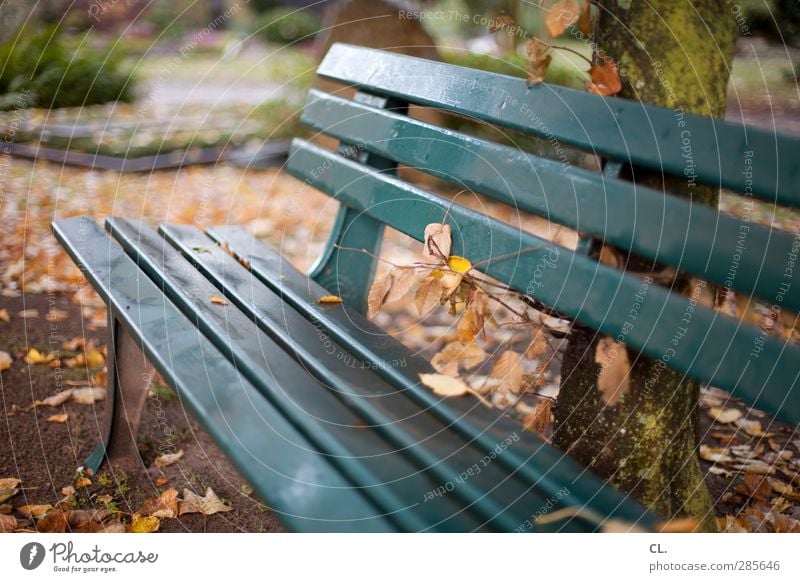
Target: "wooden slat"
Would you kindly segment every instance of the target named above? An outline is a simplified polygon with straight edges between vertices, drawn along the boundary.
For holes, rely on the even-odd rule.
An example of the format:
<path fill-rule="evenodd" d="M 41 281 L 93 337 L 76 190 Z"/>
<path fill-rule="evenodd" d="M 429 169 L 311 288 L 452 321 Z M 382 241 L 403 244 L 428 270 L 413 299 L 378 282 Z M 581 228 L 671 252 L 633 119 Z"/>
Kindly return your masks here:
<path fill-rule="evenodd" d="M 202 334 L 114 242 L 88 217 L 78 217 L 53 223 L 55 235 L 113 312 L 141 344 L 145 354 L 171 386 L 175 387 L 182 401 L 283 523 L 296 531 L 396 531 L 398 526 L 360 495 L 353 495 L 352 486 L 328 460 L 268 402 Z"/>
<path fill-rule="evenodd" d="M 459 473 L 445 472 L 448 463 L 436 463 L 442 459 L 429 459 L 429 466 L 418 467 L 381 436 L 380 426 L 369 422 L 387 423 L 392 420 L 365 417 L 362 410 L 348 408 L 335 394 L 337 389 L 347 390 L 350 386 L 333 381 L 336 359 L 327 357 L 328 373 L 325 387 L 311 375 L 308 370 L 262 331 L 254 317 L 231 306 L 221 306 L 210 301 L 211 296 L 228 294 L 211 283 L 187 260 L 153 231 L 140 223 L 116 218 L 106 221 L 107 228 L 136 263 L 235 365 L 237 370 L 258 388 L 290 422 L 311 440 L 317 450 L 331 460 L 357 487 L 353 494 L 367 496 L 406 531 L 444 530 L 472 532 L 504 509 L 497 506 L 489 507 L 482 518 L 475 516 L 472 508 L 466 509 L 455 503 L 456 495 L 433 499 L 420 511 L 424 493 L 455 477 Z M 244 282 L 252 295 L 252 275 L 193 227 L 183 227 L 199 235 L 193 239 L 197 244 L 205 244 L 202 258 L 227 258 L 225 277 L 229 282 Z M 478 492 L 469 491 L 474 495 L 468 499 L 478 508 L 482 501 Z M 413 447 L 419 443 L 408 436 L 404 446 Z M 270 300 L 279 310 L 282 306 L 280 300 L 273 296 Z M 312 332 L 309 340 L 319 346 L 319 337 Z"/>
<path fill-rule="evenodd" d="M 615 179 L 425 123 L 400 114 L 379 110 L 312 89 L 302 117 L 302 122 L 321 132 L 412 167 L 582 232 L 594 235 L 626 251 L 641 255 L 726 286 L 731 286 L 749 295 L 754 294 L 771 304 L 784 295 L 784 306 L 800 313 L 800 293 L 790 294 L 780 293 L 786 281 L 785 258 L 797 250 L 797 241 L 785 233 L 765 227 L 622 180 Z"/>
<path fill-rule="evenodd" d="M 441 399 L 419 383 L 419 374 L 434 372 L 429 363 L 418 354 L 413 353 L 377 326 L 346 305 L 334 307 L 317 304 L 316 300 L 327 292 L 290 266 L 277 252 L 239 228 L 226 227 L 212 230 L 209 234 L 250 265 L 252 273 L 317 326 L 364 361 L 371 362 L 375 370 L 405 394 L 419 402 L 424 409 L 441 417 L 451 429 L 482 445 L 482 455 L 490 453 L 509 434 L 518 432 L 519 439 L 491 462 L 516 475 L 523 476 L 534 484 L 536 492 L 554 499 L 568 490 L 570 495 L 556 504 L 589 509 L 602 515 L 647 527 L 653 526 L 657 518 L 629 497 L 604 484 L 589 471 L 553 447 L 546 445 L 533 433 L 522 431 L 499 410 L 488 410 L 473 399 Z M 571 519 L 552 525 L 557 532 L 577 527 Z M 400 360 L 406 365 L 392 365 Z"/>
<path fill-rule="evenodd" d="M 800 164 L 796 156 L 800 148 L 800 139 L 702 116 L 684 114 L 617 98 L 607 98 L 543 83 L 530 87 L 521 79 L 393 53 L 343 44 L 334 44 L 316 72 L 322 77 L 423 105 L 440 108 L 572 146 L 623 162 L 680 176 L 687 172 L 696 174 L 697 180 L 741 192 L 747 192 L 768 201 L 800 207 Z M 752 162 L 748 169 L 745 165 L 745 158 Z"/>
<path fill-rule="evenodd" d="M 485 266 L 481 270 L 523 292 L 527 292 L 564 313 L 700 380 L 730 390 L 747 398 L 752 404 L 793 424 L 800 422 L 800 407 L 787 405 L 798 401 L 798 393 L 793 391 L 800 376 L 800 350 L 764 333 L 705 308 L 691 305 L 687 299 L 619 272 L 562 248 L 553 249 L 551 243 L 468 209 L 454 205 L 397 179 L 384 176 L 302 140 L 295 140 L 288 167 L 289 171 L 349 206 L 361 211 L 418 240 L 423 240 L 425 225 L 445 220 L 453 226 L 453 252 Z M 542 262 L 551 251 L 559 255 L 553 267 L 544 268 Z M 628 318 L 638 303 L 639 307 L 634 323 Z"/>

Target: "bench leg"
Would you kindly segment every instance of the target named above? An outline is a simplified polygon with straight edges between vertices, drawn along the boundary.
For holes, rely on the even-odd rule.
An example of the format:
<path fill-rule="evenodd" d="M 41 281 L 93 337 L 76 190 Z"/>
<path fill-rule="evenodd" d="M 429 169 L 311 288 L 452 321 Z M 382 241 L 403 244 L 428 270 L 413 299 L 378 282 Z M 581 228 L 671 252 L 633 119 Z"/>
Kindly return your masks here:
<path fill-rule="evenodd" d="M 121 465 L 133 468 L 140 463 L 137 442 L 138 427 L 142 410 L 146 401 L 148 389 L 154 377 L 155 371 L 132 336 L 125 329 L 121 323 L 109 313 L 108 377 L 109 389 L 107 409 L 103 440 L 89 457 L 85 461 L 85 466 L 96 472 L 106 458 L 113 465 Z"/>

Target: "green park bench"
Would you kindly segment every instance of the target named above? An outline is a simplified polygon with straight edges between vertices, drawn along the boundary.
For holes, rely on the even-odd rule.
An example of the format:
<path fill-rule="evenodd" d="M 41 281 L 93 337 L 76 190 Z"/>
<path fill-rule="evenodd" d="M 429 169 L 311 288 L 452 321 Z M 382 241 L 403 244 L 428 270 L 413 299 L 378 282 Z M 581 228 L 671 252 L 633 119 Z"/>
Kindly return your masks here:
<path fill-rule="evenodd" d="M 640 278 L 597 261 L 596 240 L 795 312 L 800 311 L 800 293 L 794 280 L 800 238 L 622 179 L 618 173 L 625 166 L 681 176 L 788 207 L 800 206 L 800 141 L 759 129 L 545 84 L 528 87 L 525 80 L 366 48 L 335 44 L 318 68 L 319 77 L 358 89 L 354 100 L 312 89 L 302 119 L 307 127 L 341 141 L 337 153 L 301 139 L 294 140 L 287 171 L 341 203 L 330 241 L 309 276 L 298 271 L 275 251 L 240 228 L 228 226 L 202 231 L 192 226 L 165 224 L 156 231 L 135 220 L 107 218 L 106 233 L 88 216 L 54 222 L 55 235 L 108 305 L 110 326 L 110 379 L 114 393 L 106 440 L 86 462 L 95 470 L 105 457 L 135 453 L 138 418 L 154 366 L 283 524 L 295 531 L 590 531 L 601 527 L 594 515 L 651 530 L 660 519 L 522 426 L 471 398 L 442 398 L 420 383 L 420 373 L 434 372 L 429 362 L 385 333 L 363 316 L 377 261 L 369 254 L 348 252 L 343 246 L 379 253 L 385 225 L 421 242 L 427 224 L 445 222 L 453 227 L 453 253 L 468 258 L 482 272 L 611 337 L 619 335 L 642 284 Z M 791 424 L 800 423 L 800 348 L 655 284 L 640 304 L 636 326 L 626 328 L 625 344 L 655 359 L 669 353 L 669 365 L 705 383 L 731 391 L 749 403 Z M 532 290 L 529 282 L 549 242 L 440 197 L 397 177 L 400 163 L 579 231 L 582 240 L 575 251 L 563 248 Z M 408 104 L 430 107 L 598 155 L 606 164 L 601 174 L 408 117 Z M 675 343 L 676 327 L 691 306 L 692 323 Z M 563 508 L 563 519 L 541 523 L 534 518 Z M 344 304 L 317 303 L 325 294 L 343 297 Z M 208 299 L 217 294 L 230 302 L 224 307 Z"/>

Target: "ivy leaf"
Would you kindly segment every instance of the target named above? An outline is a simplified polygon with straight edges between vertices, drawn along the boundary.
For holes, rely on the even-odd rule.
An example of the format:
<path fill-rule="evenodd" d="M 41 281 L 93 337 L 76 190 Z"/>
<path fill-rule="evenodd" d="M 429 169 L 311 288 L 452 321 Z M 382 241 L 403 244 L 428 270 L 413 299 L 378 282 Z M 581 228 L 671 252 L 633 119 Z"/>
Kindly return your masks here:
<path fill-rule="evenodd" d="M 470 388 L 460 379 L 445 375 L 439 374 L 428 374 L 422 373 L 419 375 L 422 383 L 433 390 L 434 394 L 445 397 L 452 397 L 461 396 L 470 392 Z"/>
<path fill-rule="evenodd" d="M 545 22 L 548 31 L 552 37 L 559 37 L 568 27 L 579 19 L 580 9 L 577 0 L 559 0 L 550 7 L 550 10 L 546 17 Z"/>
<path fill-rule="evenodd" d="M 445 260 L 449 257 L 452 245 L 452 230 L 449 224 L 431 223 L 426 226 L 424 233 L 424 244 L 423 255 L 426 257 L 433 257 Z"/>
<path fill-rule="evenodd" d="M 550 47 L 536 38 L 530 37 L 526 42 L 526 47 L 527 59 L 526 68 L 528 75 L 528 85 L 534 85 L 543 82 L 552 60 L 552 55 L 550 51 Z"/>
<path fill-rule="evenodd" d="M 610 337 L 604 337 L 598 342 L 595 353 L 595 362 L 600 365 L 601 370 L 597 380 L 597 385 L 603 401 L 609 405 L 616 405 L 622 396 L 629 391 L 631 366 L 626 347 Z"/>
<path fill-rule="evenodd" d="M 605 96 L 615 95 L 621 91 L 622 85 L 617 65 L 609 56 L 603 56 L 597 63 L 593 65 L 588 72 L 590 76 L 590 80 L 586 85 L 587 90 L 592 93 Z"/>

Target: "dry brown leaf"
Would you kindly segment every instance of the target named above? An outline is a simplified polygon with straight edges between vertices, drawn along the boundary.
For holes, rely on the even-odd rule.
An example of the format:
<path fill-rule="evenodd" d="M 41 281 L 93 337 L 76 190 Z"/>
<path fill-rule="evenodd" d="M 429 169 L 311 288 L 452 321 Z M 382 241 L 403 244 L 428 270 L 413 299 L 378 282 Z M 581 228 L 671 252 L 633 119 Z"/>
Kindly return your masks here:
<path fill-rule="evenodd" d="M 742 417 L 742 413 L 739 409 L 731 408 L 711 407 L 708 411 L 709 416 L 717 422 L 724 424 L 729 424 L 738 420 Z"/>
<path fill-rule="evenodd" d="M 699 454 L 700 458 L 706 461 L 713 462 L 727 463 L 734 462 L 734 458 L 729 453 L 729 449 L 723 449 L 710 447 L 702 443 L 699 448 Z"/>
<path fill-rule="evenodd" d="M 155 459 L 154 464 L 157 468 L 162 469 L 169 466 L 174 464 L 182 458 L 184 453 L 182 449 L 174 453 L 163 454 Z"/>
<path fill-rule="evenodd" d="M 22 505 L 19 507 L 17 507 L 17 511 L 29 519 L 38 519 L 44 515 L 54 507 L 48 503 L 47 505 Z"/>
<path fill-rule="evenodd" d="M 13 360 L 11 356 L 8 352 L 0 350 L 0 371 L 6 370 L 10 368 L 13 362 Z"/>
<path fill-rule="evenodd" d="M 446 298 L 453 294 L 457 290 L 463 279 L 462 274 L 454 271 L 440 271 L 434 272 L 434 276 L 439 275 L 442 289 L 442 297 Z"/>
<path fill-rule="evenodd" d="M 385 299 L 385 303 L 396 301 L 404 297 L 413 287 L 416 284 L 417 278 L 416 270 L 412 267 L 395 267 L 390 273 L 392 280 L 391 286 Z"/>
<path fill-rule="evenodd" d="M 593 25 L 590 8 L 591 4 L 590 0 L 586 0 L 581 10 L 578 20 L 578 28 L 583 35 L 590 36 L 593 32 Z"/>
<path fill-rule="evenodd" d="M 17 520 L 14 516 L 8 515 L 0 514 L 0 533 L 10 533 L 14 532 L 17 528 Z"/>
<path fill-rule="evenodd" d="M 205 515 L 211 515 L 220 512 L 232 511 L 231 507 L 224 504 L 217 496 L 209 486 L 203 497 L 200 496 L 187 489 L 183 490 L 183 499 L 179 503 L 179 515 L 183 515 L 187 513 L 201 513 Z"/>
<path fill-rule="evenodd" d="M 29 309 L 18 312 L 18 316 L 26 319 L 31 318 L 37 318 L 39 317 L 39 313 L 38 309 Z"/>
<path fill-rule="evenodd" d="M 440 302 L 443 290 L 441 281 L 433 275 L 429 275 L 423 279 L 415 295 L 415 304 L 418 312 L 421 317 L 425 316 L 441 303 Z"/>
<path fill-rule="evenodd" d="M 159 518 L 154 516 L 143 516 L 138 514 L 134 514 L 132 521 L 128 529 L 128 533 L 150 533 L 158 531 L 160 524 Z"/>
<path fill-rule="evenodd" d="M 526 65 L 528 84 L 533 85 L 543 82 L 552 61 L 552 54 L 549 46 L 536 38 L 530 37 L 526 42 L 526 48 L 527 60 Z"/>
<path fill-rule="evenodd" d="M 7 308 L 3 308 L 1 309 L 0 310 L 0 321 L 7 323 L 11 322 L 10 321 L 10 316 L 8 312 Z"/>
<path fill-rule="evenodd" d="M 630 390 L 630 377 L 631 367 L 626 347 L 622 344 L 609 337 L 603 337 L 598 342 L 595 354 L 595 361 L 601 368 L 597 381 L 597 385 L 604 403 L 612 406 L 617 404 L 622 396 Z"/>
<path fill-rule="evenodd" d="M 467 385 L 460 379 L 445 375 L 439 374 L 426 374 L 422 373 L 419 375 L 422 383 L 426 386 L 432 389 L 435 394 L 445 397 L 452 397 L 463 396 L 471 391 Z"/>
<path fill-rule="evenodd" d="M 153 516 L 161 519 L 174 518 L 178 516 L 178 491 L 174 488 L 169 488 L 162 493 L 159 497 L 146 500 L 143 504 L 138 513 L 144 516 Z"/>
<path fill-rule="evenodd" d="M 68 512 L 58 508 L 50 511 L 37 523 L 37 531 L 45 533 L 65 533 L 68 529 Z"/>
<path fill-rule="evenodd" d="M 610 57 L 605 56 L 593 65 L 588 72 L 590 76 L 590 80 L 586 85 L 587 90 L 592 93 L 600 95 L 608 96 L 616 94 L 622 89 L 622 85 L 617 65 Z"/>
<path fill-rule="evenodd" d="M 116 521 L 111 523 L 105 524 L 102 529 L 99 533 L 126 533 L 127 531 L 126 527 L 120 522 Z"/>
<path fill-rule="evenodd" d="M 599 255 L 599 263 L 607 265 L 619 269 L 624 266 L 624 260 L 620 253 L 613 248 L 612 246 L 604 244 L 601 249 Z"/>
<path fill-rule="evenodd" d="M 521 362 L 521 356 L 515 352 L 507 350 L 498 358 L 494 365 L 490 374 L 490 377 L 500 381 L 495 391 L 502 394 L 513 393 L 517 395 L 521 390 L 524 371 Z"/>
<path fill-rule="evenodd" d="M 658 523 L 655 528 L 659 533 L 691 533 L 700 531 L 700 524 L 695 518 L 689 517 L 681 517 Z"/>
<path fill-rule="evenodd" d="M 699 304 L 712 309 L 715 307 L 715 298 L 714 287 L 706 283 L 703 279 L 694 278 L 690 278 L 686 293 L 691 298 Z"/>
<path fill-rule="evenodd" d="M 343 299 L 341 297 L 333 295 L 324 295 L 317 300 L 317 303 L 322 304 L 338 304 L 343 303 Z"/>
<path fill-rule="evenodd" d="M 534 359 L 543 355 L 546 353 L 549 346 L 549 343 L 546 335 L 541 327 L 534 330 L 532 340 L 525 352 L 525 357 L 530 360 Z"/>
<path fill-rule="evenodd" d="M 0 514 L 11 514 L 13 510 L 13 506 L 12 505 L 7 503 L 2 503 L 4 504 L 0 504 Z"/>
<path fill-rule="evenodd" d="M 106 370 L 101 370 L 91 376 L 90 381 L 91 386 L 107 388 L 108 383 L 108 375 Z"/>
<path fill-rule="evenodd" d="M 51 323 L 65 321 L 69 316 L 69 312 L 56 308 L 52 308 L 48 310 L 46 316 L 46 320 Z"/>
<path fill-rule="evenodd" d="M 536 406 L 532 412 L 524 416 L 523 425 L 526 429 L 539 433 L 543 432 L 549 425 L 551 421 L 552 415 L 553 400 L 547 399 L 542 399 Z"/>
<path fill-rule="evenodd" d="M 474 343 L 452 342 L 444 347 L 444 349 L 438 353 L 432 358 L 431 363 L 438 372 L 451 376 L 458 376 L 460 362 L 467 369 L 477 366 L 485 360 L 487 356 L 486 352 Z"/>
<path fill-rule="evenodd" d="M 424 233 L 424 242 L 423 255 L 426 257 L 434 257 L 445 260 L 450 256 L 452 244 L 452 230 L 449 224 L 431 223 L 426 226 Z"/>
<path fill-rule="evenodd" d="M 63 423 L 67 422 L 68 418 L 68 414 L 67 413 L 63 413 L 61 414 L 53 415 L 47 418 L 46 420 L 47 422 L 56 423 Z"/>
<path fill-rule="evenodd" d="M 155 484 L 159 487 L 163 486 L 169 482 L 169 479 L 165 477 L 161 476 L 162 477 L 158 477 L 155 481 Z"/>
<path fill-rule="evenodd" d="M 224 306 L 229 304 L 228 300 L 222 297 L 217 295 L 213 295 L 210 299 L 210 302 L 215 304 L 222 305 Z"/>
<path fill-rule="evenodd" d="M 89 405 L 101 400 L 105 399 L 107 390 L 105 388 L 95 387 L 82 388 L 74 389 L 72 395 L 72 400 L 80 404 Z"/>
<path fill-rule="evenodd" d="M 736 426 L 742 430 L 747 434 L 752 437 L 760 437 L 765 436 L 762 425 L 759 421 L 742 419 L 738 419 L 740 420 L 735 421 Z"/>
<path fill-rule="evenodd" d="M 472 342 L 480 331 L 478 316 L 474 309 L 469 308 L 464 310 L 463 314 L 459 320 L 457 327 L 457 336 L 460 341 L 466 343 Z"/>
<path fill-rule="evenodd" d="M 379 311 L 384 304 L 387 296 L 391 289 L 392 281 L 391 273 L 379 279 L 376 279 L 372 286 L 368 295 L 368 318 L 373 318 Z"/>
<path fill-rule="evenodd" d="M 14 478 L 2 478 L 0 481 L 0 503 L 3 503 L 15 495 L 19 492 L 18 486 L 21 482 L 21 480 Z"/>
<path fill-rule="evenodd" d="M 559 0 L 550 7 L 550 10 L 545 19 L 545 23 L 549 33 L 553 37 L 558 37 L 572 24 L 576 22 L 580 16 L 580 9 L 577 0 Z"/>

